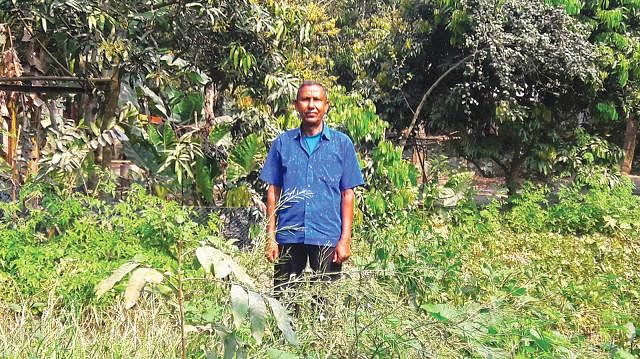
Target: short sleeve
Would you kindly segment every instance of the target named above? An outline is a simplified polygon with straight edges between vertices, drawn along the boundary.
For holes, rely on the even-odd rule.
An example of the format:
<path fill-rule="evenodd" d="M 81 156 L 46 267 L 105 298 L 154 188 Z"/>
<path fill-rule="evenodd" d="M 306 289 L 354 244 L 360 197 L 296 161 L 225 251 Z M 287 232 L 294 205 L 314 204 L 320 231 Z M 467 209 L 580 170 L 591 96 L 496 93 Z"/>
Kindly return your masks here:
<path fill-rule="evenodd" d="M 351 140 L 347 136 L 345 143 L 344 142 L 343 165 L 342 174 L 340 182 L 340 191 L 347 189 L 354 188 L 358 186 L 364 185 L 364 180 L 357 158 L 354 146 Z"/>
<path fill-rule="evenodd" d="M 281 139 L 279 136 L 272 144 L 269 151 L 260 174 L 259 178 L 266 183 L 282 187 L 283 183 L 283 178 L 282 163 L 280 151 L 281 145 Z"/>

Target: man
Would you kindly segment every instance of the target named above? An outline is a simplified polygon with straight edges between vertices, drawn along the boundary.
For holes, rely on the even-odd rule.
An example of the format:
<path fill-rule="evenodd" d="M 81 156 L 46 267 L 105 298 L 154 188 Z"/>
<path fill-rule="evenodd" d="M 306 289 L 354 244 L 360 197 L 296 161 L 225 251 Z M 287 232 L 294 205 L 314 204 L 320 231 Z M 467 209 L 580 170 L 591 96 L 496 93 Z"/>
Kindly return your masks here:
<path fill-rule="evenodd" d="M 274 262 L 274 289 L 281 290 L 293 277 L 301 275 L 308 261 L 312 270 L 325 280 L 335 280 L 339 275 L 342 265 L 351 255 L 351 233 L 353 218 L 354 195 L 353 188 L 364 184 L 353 144 L 347 135 L 325 126 L 324 119 L 329 107 L 326 89 L 321 84 L 314 81 L 306 81 L 299 87 L 294 106 L 301 119 L 300 127 L 286 132 L 277 137 L 271 147 L 260 176 L 262 180 L 269 184 L 267 195 L 267 214 L 268 218 L 266 256 L 269 261 Z M 310 195 L 276 208 L 282 194 L 299 193 L 306 190 Z"/>

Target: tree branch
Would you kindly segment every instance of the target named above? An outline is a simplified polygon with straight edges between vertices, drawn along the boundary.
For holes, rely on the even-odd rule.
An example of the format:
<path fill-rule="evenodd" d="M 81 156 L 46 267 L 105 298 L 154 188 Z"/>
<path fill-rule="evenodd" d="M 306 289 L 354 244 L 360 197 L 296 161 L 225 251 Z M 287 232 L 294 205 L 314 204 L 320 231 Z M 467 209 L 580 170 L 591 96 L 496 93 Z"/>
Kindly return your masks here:
<path fill-rule="evenodd" d="M 494 155 L 493 155 L 489 157 L 491 158 L 490 159 L 496 163 L 502 170 L 504 172 L 505 176 L 508 174 L 509 170 L 506 164 L 502 162 Z"/>
<path fill-rule="evenodd" d="M 482 169 L 482 168 L 478 162 L 473 158 L 472 157 L 468 157 L 467 160 L 473 164 L 483 177 L 491 177 L 489 173 Z"/>
<path fill-rule="evenodd" d="M 410 124 L 406 129 L 402 131 L 400 138 L 400 144 L 399 144 L 401 151 L 404 149 L 407 140 L 411 134 L 420 115 L 422 109 L 427 99 L 440 82 L 445 78 L 452 72 L 461 65 L 470 59 L 475 55 L 477 51 L 472 54 L 462 59 L 455 64 L 440 76 L 429 88 L 424 94 L 419 104 L 414 113 L 412 120 Z"/>
<path fill-rule="evenodd" d="M 41 86 L 19 85 L 0 84 L 0 91 L 6 91 L 26 93 L 84 93 L 91 92 L 91 90 L 86 88 L 80 87 L 74 87 L 52 86 Z"/>
<path fill-rule="evenodd" d="M 28 25 L 24 20 L 25 19 L 20 18 L 21 22 L 23 23 L 24 29 L 29 32 L 30 36 L 34 39 L 53 61 L 63 72 L 70 76 L 74 76 L 73 75 L 65 66 L 61 64 L 58 60 L 44 45 L 35 35 L 31 30 Z"/>

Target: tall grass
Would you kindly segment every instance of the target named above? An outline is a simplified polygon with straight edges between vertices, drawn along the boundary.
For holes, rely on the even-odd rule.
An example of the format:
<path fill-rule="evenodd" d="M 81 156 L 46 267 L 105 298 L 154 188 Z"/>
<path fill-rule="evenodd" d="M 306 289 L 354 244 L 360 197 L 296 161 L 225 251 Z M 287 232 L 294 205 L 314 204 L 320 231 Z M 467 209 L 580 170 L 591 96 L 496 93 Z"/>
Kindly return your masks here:
<path fill-rule="evenodd" d="M 3 304 L 0 310 L 0 351 L 3 357 L 14 358 L 169 358 L 178 356 L 178 346 L 179 334 L 170 318 L 162 313 L 162 306 L 158 306 L 154 298 L 150 298 L 147 302 L 135 310 L 125 311 L 119 304 L 107 309 L 96 310 L 88 307 L 78 310 L 58 308 L 53 299 L 40 315 L 33 315 L 26 306 L 9 308 Z"/>

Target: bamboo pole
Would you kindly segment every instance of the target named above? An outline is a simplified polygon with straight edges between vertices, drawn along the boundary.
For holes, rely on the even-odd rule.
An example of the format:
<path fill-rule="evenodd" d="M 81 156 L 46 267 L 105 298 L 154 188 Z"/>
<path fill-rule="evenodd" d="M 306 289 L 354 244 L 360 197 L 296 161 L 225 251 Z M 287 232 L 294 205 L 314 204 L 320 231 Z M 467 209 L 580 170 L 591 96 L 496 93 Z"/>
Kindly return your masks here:
<path fill-rule="evenodd" d="M 17 198 L 16 187 L 18 183 L 18 172 L 17 161 L 15 161 L 17 146 L 18 131 L 16 110 L 16 106 L 13 99 L 9 98 L 7 106 L 10 114 L 10 120 L 9 133 L 7 155 L 7 163 L 11 166 L 12 172 L 12 201 L 16 201 Z"/>

